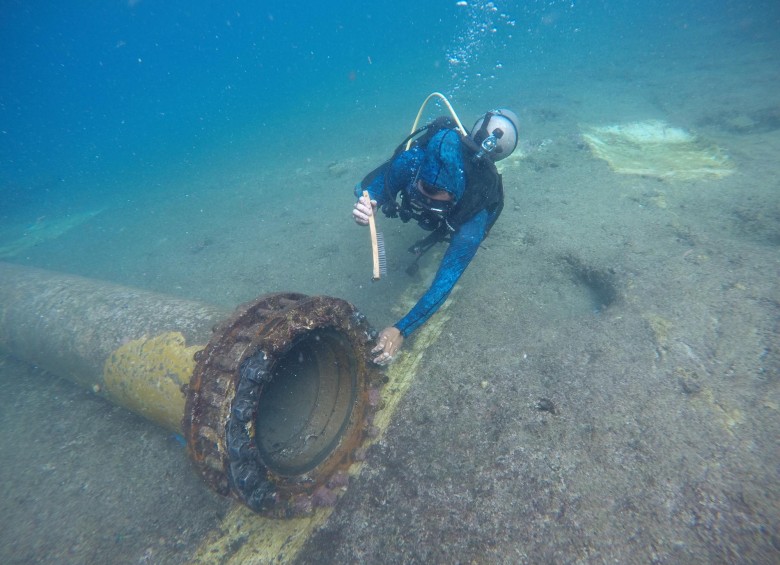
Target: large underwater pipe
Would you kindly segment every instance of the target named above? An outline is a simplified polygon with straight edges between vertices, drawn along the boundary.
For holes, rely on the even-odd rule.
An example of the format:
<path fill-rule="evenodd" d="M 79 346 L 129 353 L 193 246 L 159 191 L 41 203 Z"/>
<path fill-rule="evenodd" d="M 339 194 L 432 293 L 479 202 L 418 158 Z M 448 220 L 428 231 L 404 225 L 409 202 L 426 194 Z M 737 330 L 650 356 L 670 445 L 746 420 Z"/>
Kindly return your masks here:
<path fill-rule="evenodd" d="M 232 496 L 258 512 L 282 518 L 309 512 L 318 504 L 332 504 L 346 484 L 348 467 L 362 455 L 362 445 L 370 433 L 382 375 L 369 359 L 367 350 L 376 333 L 352 304 L 337 298 L 289 293 L 268 294 L 238 308 L 232 315 L 210 305 L 94 280 L 0 262 L 0 347 L 13 356 L 67 378 L 171 430 L 183 433 L 196 468 L 211 486 L 221 494 Z"/>

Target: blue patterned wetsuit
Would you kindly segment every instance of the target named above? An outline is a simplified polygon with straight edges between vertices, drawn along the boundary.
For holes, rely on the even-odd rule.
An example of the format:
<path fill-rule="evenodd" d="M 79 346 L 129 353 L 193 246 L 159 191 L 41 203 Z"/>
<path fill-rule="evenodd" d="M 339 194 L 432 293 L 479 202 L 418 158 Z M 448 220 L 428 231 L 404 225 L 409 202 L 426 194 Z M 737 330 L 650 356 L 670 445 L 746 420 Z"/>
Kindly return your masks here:
<path fill-rule="evenodd" d="M 411 197 L 419 196 L 415 186 L 418 178 L 439 190 L 445 190 L 453 195 L 454 203 L 458 202 L 466 190 L 466 178 L 460 136 L 453 130 L 445 129 L 434 135 L 425 148 L 416 146 L 399 154 L 384 173 L 377 176 L 366 189 L 372 200 L 376 200 L 380 209 L 388 200 L 397 198 L 400 191 L 404 191 Z M 482 209 L 464 222 L 451 236 L 451 241 L 431 286 L 412 309 L 394 325 L 405 338 L 429 319 L 444 302 L 478 250 L 479 246 L 500 210 L 489 213 L 487 209 Z M 362 189 L 359 183 L 354 192 L 357 197 L 362 196 Z"/>

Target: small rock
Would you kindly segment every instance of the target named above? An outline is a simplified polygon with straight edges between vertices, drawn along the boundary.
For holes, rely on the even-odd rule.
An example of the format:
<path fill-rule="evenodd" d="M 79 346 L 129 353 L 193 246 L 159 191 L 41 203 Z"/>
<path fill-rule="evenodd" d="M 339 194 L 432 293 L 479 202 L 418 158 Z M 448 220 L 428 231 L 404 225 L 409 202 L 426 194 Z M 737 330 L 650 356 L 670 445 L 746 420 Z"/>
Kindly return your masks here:
<path fill-rule="evenodd" d="M 330 175 L 336 178 L 344 177 L 349 171 L 349 166 L 342 162 L 333 162 L 328 165 L 328 171 Z"/>
<path fill-rule="evenodd" d="M 557 409 L 554 403 L 550 399 L 544 398 L 540 398 L 537 403 L 535 407 L 538 411 L 548 412 L 552 414 L 557 414 Z"/>
<path fill-rule="evenodd" d="M 699 376 L 695 373 L 690 372 L 686 372 L 679 375 L 679 383 L 684 393 L 691 395 L 695 394 L 701 391 L 702 388 Z"/>

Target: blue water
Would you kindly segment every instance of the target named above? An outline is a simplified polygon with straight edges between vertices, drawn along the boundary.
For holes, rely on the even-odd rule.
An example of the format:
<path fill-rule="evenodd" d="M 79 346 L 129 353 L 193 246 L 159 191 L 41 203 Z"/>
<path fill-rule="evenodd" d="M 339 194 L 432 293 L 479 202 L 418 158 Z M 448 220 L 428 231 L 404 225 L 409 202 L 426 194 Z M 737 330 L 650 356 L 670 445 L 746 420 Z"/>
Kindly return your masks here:
<path fill-rule="evenodd" d="M 453 0 L 376 2 L 360 8 L 347 1 L 290 3 L 240 2 L 129 1 L 96 3 L 4 2 L 0 22 L 0 184 L 4 215 L 50 203 L 101 202 L 128 191 L 135 193 L 165 174 L 194 173 L 202 164 L 227 155 L 235 157 L 261 144 L 281 155 L 300 154 L 308 147 L 337 143 L 341 134 L 387 125 L 389 115 L 412 116 L 421 98 L 431 90 L 442 90 L 474 112 L 507 99 L 502 90 L 524 76 L 523 89 L 542 95 L 550 77 L 559 79 L 627 52 L 655 53 L 668 58 L 700 28 L 719 24 L 753 41 L 772 34 L 778 12 L 777 2 L 595 2 L 591 1 L 473 2 L 461 7 Z"/>
<path fill-rule="evenodd" d="M 322 111 L 344 115 L 355 106 L 381 104 L 387 95 L 384 72 L 403 73 L 420 55 L 434 63 L 457 20 L 450 4 L 447 10 L 418 11 L 411 2 L 404 7 L 381 3 L 361 14 L 345 2 L 280 5 L 272 8 L 256 2 L 210 3 L 140 1 L 98 5 L 39 2 L 6 3 L 2 23 L 2 100 L 0 107 L 2 130 L 2 185 L 7 206 L 36 200 L 45 192 L 89 192 L 92 184 L 120 188 L 181 166 L 190 166 L 202 156 L 241 151 L 241 141 L 246 138 L 281 147 L 310 142 L 317 130 L 307 126 L 308 119 L 318 121 Z M 398 26 L 386 26 L 403 9 L 415 15 Z M 437 72 L 432 64 L 413 71 L 409 79 Z M 290 117 L 300 124 L 297 132 L 283 130 Z M 346 128 L 366 127 L 371 124 L 345 123 Z M 403 85 L 388 85 L 392 93 Z"/>

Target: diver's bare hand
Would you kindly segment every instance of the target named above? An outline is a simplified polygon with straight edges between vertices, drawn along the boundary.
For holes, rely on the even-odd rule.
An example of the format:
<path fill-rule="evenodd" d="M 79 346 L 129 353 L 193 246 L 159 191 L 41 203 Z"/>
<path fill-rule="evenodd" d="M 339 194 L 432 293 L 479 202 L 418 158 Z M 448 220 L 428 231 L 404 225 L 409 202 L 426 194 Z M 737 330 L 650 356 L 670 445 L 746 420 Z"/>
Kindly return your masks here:
<path fill-rule="evenodd" d="M 371 351 L 371 353 L 381 353 L 373 359 L 373 362 L 380 365 L 387 365 L 392 361 L 394 356 L 402 346 L 404 338 L 396 327 L 391 326 L 381 331 L 378 337 L 376 346 Z"/>
<path fill-rule="evenodd" d="M 368 225 L 370 216 L 375 214 L 377 207 L 377 200 L 369 200 L 369 198 L 365 196 L 361 196 L 354 206 L 352 213 L 354 219 L 356 223 L 363 226 Z"/>

